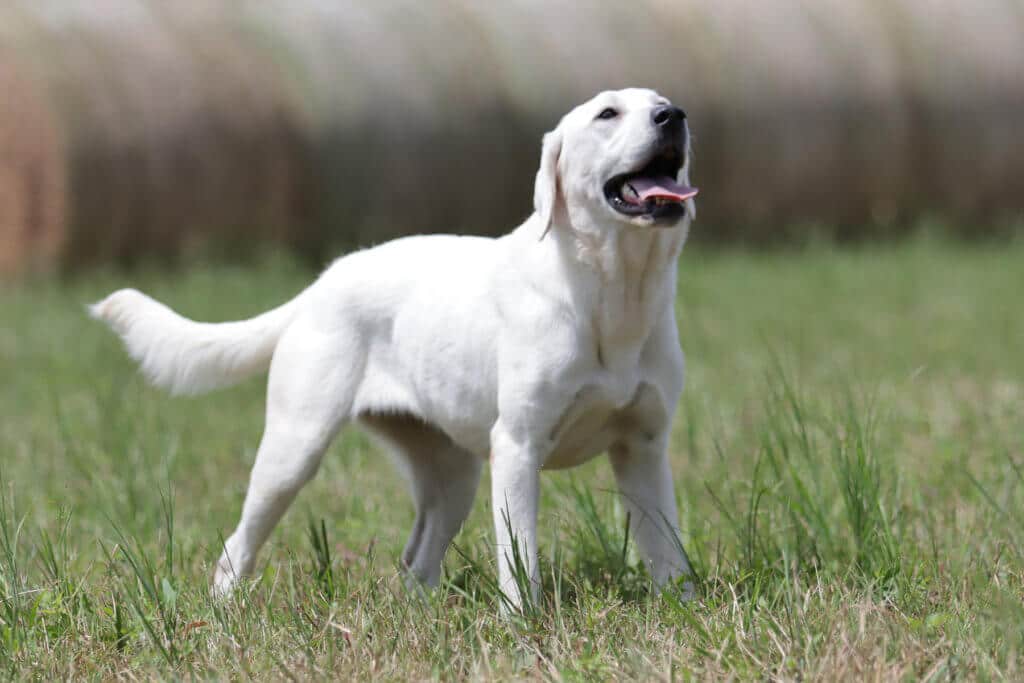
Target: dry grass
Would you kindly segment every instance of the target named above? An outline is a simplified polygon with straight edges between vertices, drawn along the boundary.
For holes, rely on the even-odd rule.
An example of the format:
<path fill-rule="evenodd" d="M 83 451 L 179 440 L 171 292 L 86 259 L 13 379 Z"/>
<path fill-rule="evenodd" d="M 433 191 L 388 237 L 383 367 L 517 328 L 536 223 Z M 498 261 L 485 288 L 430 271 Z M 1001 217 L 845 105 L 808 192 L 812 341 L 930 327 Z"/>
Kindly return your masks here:
<path fill-rule="evenodd" d="M 655 86 L 687 108 L 696 140 L 695 182 L 705 189 L 700 205 L 708 239 L 782 240 L 816 230 L 842 239 L 901 230 L 922 214 L 947 216 L 964 234 L 987 234 L 1019 216 L 1024 184 L 1024 143 L 1017 131 L 1024 106 L 1024 18 L 1017 0 L 938 8 L 932 0 L 856 3 L 839 0 L 787 0 L 772 3 L 639 0 L 633 3 L 439 2 L 232 2 L 105 0 L 82 4 L 15 0 L 0 7 L 0 50 L 18 58 L 5 66 L 38 93 L 45 118 L 23 112 L 16 92 L 0 105 L 0 131 L 49 120 L 61 140 L 48 164 L 68 183 L 55 189 L 64 265 L 148 257 L 172 258 L 206 248 L 236 254 L 239 241 L 284 243 L 313 256 L 329 253 L 336 243 L 376 243 L 401 232 L 447 231 L 502 232 L 528 212 L 540 138 L 567 109 L 608 87 Z M 21 194 L 11 194 L 0 179 L 0 212 L 22 229 Z M 18 153 L 0 155 L 0 178 L 24 162 Z M 52 253 L 29 245 L 23 252 L 52 262 Z M 30 260 L 6 259 L 8 271 Z"/>
<path fill-rule="evenodd" d="M 45 271 L 54 267 L 62 254 L 66 236 L 64 152 L 58 123 L 38 89 L 38 85 L 25 80 L 8 52 L 0 48 L 0 90 L 4 95 L 4 103 L 0 108 L 0 276 L 27 271 Z"/>

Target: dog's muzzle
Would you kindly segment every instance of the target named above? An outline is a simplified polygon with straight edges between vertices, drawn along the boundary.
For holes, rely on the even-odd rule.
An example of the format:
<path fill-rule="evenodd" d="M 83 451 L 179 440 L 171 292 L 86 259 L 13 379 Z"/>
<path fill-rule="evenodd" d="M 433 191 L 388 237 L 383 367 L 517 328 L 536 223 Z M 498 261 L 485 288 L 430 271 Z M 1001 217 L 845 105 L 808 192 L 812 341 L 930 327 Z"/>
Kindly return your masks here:
<path fill-rule="evenodd" d="M 658 142 L 650 159 L 639 169 L 612 177 L 604 184 L 604 194 L 610 206 L 619 213 L 632 218 L 645 217 L 656 223 L 674 223 L 685 215 L 685 201 L 697 195 L 698 189 L 680 183 L 677 179 L 685 158 L 687 138 L 684 113 L 677 107 L 666 106 L 655 108 L 652 112 L 652 123 L 659 129 Z"/>

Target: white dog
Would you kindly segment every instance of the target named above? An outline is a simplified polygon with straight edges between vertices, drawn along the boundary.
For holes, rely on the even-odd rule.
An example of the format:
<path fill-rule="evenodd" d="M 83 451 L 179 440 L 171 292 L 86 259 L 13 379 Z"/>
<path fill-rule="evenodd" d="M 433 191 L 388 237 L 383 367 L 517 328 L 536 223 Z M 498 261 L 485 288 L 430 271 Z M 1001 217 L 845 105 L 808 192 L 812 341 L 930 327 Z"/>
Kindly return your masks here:
<path fill-rule="evenodd" d="M 135 290 L 120 290 L 90 308 L 93 315 L 111 325 L 151 382 L 177 393 L 196 393 L 228 385 L 269 367 L 266 423 L 238 526 L 226 542 L 214 575 L 214 591 L 224 593 L 253 570 L 257 553 L 302 486 L 315 474 L 325 449 L 341 427 L 353 419 L 387 442 L 405 463 L 416 508 L 415 524 L 401 558 L 410 572 L 429 586 L 438 584 L 445 551 L 470 510 L 484 461 L 490 461 L 500 586 L 514 606 L 535 595 L 539 583 L 536 534 L 540 470 L 573 467 L 607 451 L 636 537 L 654 581 L 660 585 L 691 573 L 679 539 L 676 503 L 667 453 L 671 422 L 683 384 L 684 366 L 674 313 L 677 263 L 695 208 L 688 182 L 688 134 L 684 112 L 651 90 L 630 89 L 603 93 L 570 112 L 544 140 L 534 199 L 535 212 L 516 230 L 498 239 L 449 236 L 413 236 L 347 255 L 333 263 L 313 285 L 280 307 L 246 321 L 213 324 L 193 322 Z M 511 544 L 532 581 L 531 596 L 519 594 Z"/>

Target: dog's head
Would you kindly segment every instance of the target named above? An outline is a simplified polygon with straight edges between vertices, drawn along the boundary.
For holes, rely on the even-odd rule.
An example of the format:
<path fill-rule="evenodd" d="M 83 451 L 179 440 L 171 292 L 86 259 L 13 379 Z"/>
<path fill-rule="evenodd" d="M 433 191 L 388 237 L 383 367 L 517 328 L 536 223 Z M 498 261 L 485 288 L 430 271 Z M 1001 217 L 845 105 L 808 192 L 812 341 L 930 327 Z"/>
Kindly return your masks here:
<path fill-rule="evenodd" d="M 554 130 L 545 135 L 541 161 L 535 184 L 535 209 L 546 231 L 554 221 L 567 220 L 569 224 L 590 226 L 623 225 L 646 227 L 676 227 L 689 221 L 695 214 L 694 196 L 698 193 L 688 182 L 689 133 L 685 113 L 654 91 L 642 88 L 603 92 L 566 114 Z"/>

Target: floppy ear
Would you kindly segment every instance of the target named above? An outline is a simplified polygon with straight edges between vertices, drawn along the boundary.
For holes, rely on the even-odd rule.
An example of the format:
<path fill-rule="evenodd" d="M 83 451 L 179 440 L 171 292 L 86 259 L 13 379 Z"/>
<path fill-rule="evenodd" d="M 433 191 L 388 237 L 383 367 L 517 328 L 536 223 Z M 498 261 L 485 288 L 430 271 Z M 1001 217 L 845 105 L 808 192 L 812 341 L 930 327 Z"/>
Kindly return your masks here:
<path fill-rule="evenodd" d="M 540 166 L 535 181 L 534 206 L 543 227 L 541 239 L 545 236 L 550 228 L 560 193 L 558 171 L 558 162 L 562 145 L 562 133 L 557 129 L 546 134 L 543 139 L 543 143 Z"/>

